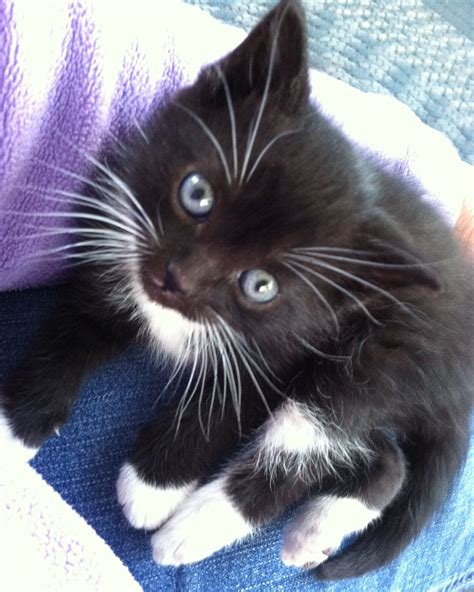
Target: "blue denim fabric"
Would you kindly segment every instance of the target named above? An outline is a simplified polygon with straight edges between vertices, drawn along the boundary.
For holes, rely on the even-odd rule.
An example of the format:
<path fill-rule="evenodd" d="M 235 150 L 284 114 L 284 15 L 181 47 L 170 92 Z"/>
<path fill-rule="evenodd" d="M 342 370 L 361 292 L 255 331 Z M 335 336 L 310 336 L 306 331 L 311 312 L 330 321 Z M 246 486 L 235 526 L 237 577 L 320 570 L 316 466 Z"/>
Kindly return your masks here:
<path fill-rule="evenodd" d="M 472 449 L 466 465 L 456 484 L 445 508 L 415 542 L 392 564 L 363 578 L 334 583 L 318 583 L 310 574 L 283 566 L 279 559 L 282 527 L 289 515 L 248 540 L 195 565 L 178 568 L 162 568 L 152 563 L 148 535 L 129 527 L 122 515 L 115 498 L 115 482 L 118 471 L 132 445 L 136 430 L 160 409 L 152 406 L 166 381 L 167 369 L 154 366 L 148 355 L 136 347 L 90 378 L 74 411 L 72 419 L 58 437 L 52 438 L 44 447 L 34 461 L 34 466 L 57 491 L 90 523 L 128 567 L 145 591 L 240 592 L 261 591 L 282 592 L 386 592 L 453 592 L 474 590 L 473 554 L 474 544 L 472 501 L 472 485 L 474 481 L 474 453 Z M 42 319 L 53 309 L 58 289 L 46 289 L 0 295 L 0 380 L 27 350 L 30 337 Z"/>

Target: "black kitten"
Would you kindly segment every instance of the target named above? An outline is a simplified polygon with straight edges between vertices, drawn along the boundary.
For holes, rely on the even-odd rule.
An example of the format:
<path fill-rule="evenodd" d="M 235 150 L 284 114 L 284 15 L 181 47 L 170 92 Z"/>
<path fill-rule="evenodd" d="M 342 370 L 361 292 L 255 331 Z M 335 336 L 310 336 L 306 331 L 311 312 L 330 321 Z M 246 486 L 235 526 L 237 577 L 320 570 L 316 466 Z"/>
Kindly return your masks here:
<path fill-rule="evenodd" d="M 324 578 L 354 577 L 390 561 L 417 535 L 443 501 L 466 450 L 472 382 L 470 376 L 473 328 L 471 271 L 446 225 L 414 188 L 369 163 L 310 103 L 303 15 L 297 2 L 282 1 L 229 56 L 202 71 L 196 83 L 180 92 L 149 119 L 143 136 L 131 140 L 124 158 L 98 165 L 99 175 L 81 205 L 88 224 L 73 255 L 84 264 L 71 281 L 70 294 L 32 348 L 31 355 L 8 379 L 3 392 L 0 437 L 19 453 L 31 454 L 66 420 L 85 374 L 137 338 L 162 350 L 176 362 L 173 380 L 178 390 L 158 419 L 140 432 L 134 451 L 118 477 L 118 496 L 128 520 L 137 528 L 158 529 L 152 539 L 154 559 L 161 564 L 178 565 L 202 559 L 281 515 L 293 502 L 305 502 L 285 534 L 281 559 L 290 566 L 317 567 L 316 574 Z M 332 557 L 345 535 L 365 530 L 342 554 Z"/>

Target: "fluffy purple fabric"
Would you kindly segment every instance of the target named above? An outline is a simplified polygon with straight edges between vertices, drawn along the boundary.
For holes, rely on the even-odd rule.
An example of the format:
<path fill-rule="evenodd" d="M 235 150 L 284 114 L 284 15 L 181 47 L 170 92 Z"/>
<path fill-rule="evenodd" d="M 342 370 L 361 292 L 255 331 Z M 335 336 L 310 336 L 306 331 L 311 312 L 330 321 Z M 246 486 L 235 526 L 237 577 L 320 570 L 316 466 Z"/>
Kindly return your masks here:
<path fill-rule="evenodd" d="M 38 254 L 65 246 L 69 236 L 47 228 L 67 227 L 67 219 L 57 215 L 72 208 L 69 200 L 57 191 L 76 192 L 91 166 L 85 155 L 97 156 L 105 145 L 137 123 L 178 88 L 194 79 L 201 66 L 227 53 L 244 38 L 243 32 L 218 22 L 195 8 L 175 2 L 148 2 L 125 0 L 116 3 L 85 0 L 50 3 L 16 2 L 12 0 L 0 0 L 0 290 L 18 289 L 51 283 L 60 279 L 66 265 L 59 253 L 38 258 Z M 351 138 L 391 165 L 400 163 L 425 186 L 428 198 L 439 202 L 451 220 L 455 219 L 463 198 L 470 189 L 472 169 L 462 162 L 449 142 L 422 124 L 408 109 L 393 99 L 362 93 L 320 73 L 312 72 L 313 94 L 323 110 L 340 124 Z"/>

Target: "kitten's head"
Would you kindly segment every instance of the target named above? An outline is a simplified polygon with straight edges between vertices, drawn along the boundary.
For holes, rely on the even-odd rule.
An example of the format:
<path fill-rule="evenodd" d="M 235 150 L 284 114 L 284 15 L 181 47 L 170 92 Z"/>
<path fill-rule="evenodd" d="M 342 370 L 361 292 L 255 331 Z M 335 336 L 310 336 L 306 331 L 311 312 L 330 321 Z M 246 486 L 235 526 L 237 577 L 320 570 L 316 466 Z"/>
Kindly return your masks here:
<path fill-rule="evenodd" d="M 192 333 L 207 335 L 217 326 L 216 352 L 221 342 L 234 343 L 235 349 L 243 335 L 248 349 L 255 348 L 277 365 L 287 360 L 315 335 L 334 336 L 344 316 L 374 294 L 347 298 L 347 277 L 324 266 L 336 262 L 327 255 L 348 255 L 342 248 L 359 248 L 356 241 L 377 189 L 348 142 L 310 104 L 304 19 L 298 2 L 282 1 L 261 21 L 242 44 L 218 63 L 204 68 L 194 85 L 181 91 L 155 115 L 145 131 L 147 140 L 135 148 L 126 165 L 126 181 L 153 228 L 147 235 L 143 259 L 133 267 L 134 298 L 139 310 L 165 349 L 181 354 Z M 309 250 L 321 246 L 319 264 L 310 261 L 318 252 Z M 404 242 L 394 230 L 398 247 Z M 376 235 L 378 225 L 370 218 Z"/>

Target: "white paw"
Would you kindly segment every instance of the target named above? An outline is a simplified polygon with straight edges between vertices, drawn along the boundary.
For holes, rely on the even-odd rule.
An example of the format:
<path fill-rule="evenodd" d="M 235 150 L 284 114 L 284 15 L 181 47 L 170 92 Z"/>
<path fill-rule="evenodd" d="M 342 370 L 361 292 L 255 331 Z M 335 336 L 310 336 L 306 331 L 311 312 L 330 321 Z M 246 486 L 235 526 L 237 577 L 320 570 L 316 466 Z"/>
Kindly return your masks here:
<path fill-rule="evenodd" d="M 154 560 L 159 564 L 177 566 L 196 562 L 206 558 L 226 546 L 246 536 L 252 532 L 253 528 L 235 507 L 225 492 L 225 479 L 221 478 L 206 485 L 196 491 L 180 506 L 176 512 L 160 530 L 152 536 L 151 540 Z"/>
<path fill-rule="evenodd" d="M 5 468 L 14 467 L 19 464 L 23 464 L 27 462 L 35 456 L 39 449 L 26 446 L 22 441 L 14 435 L 12 430 L 9 425 L 8 421 L 0 409 L 0 467 Z"/>
<path fill-rule="evenodd" d="M 323 496 L 307 502 L 295 519 L 289 525 L 284 535 L 281 557 L 283 563 L 288 566 L 304 568 L 312 568 L 322 563 L 339 548 L 342 541 L 347 535 L 363 530 L 366 526 L 380 515 L 379 511 L 369 508 L 362 502 L 354 498 L 340 498 L 332 496 Z"/>
<path fill-rule="evenodd" d="M 155 529 L 166 520 L 187 495 L 195 489 L 196 485 L 193 483 L 180 487 L 159 488 L 146 483 L 140 479 L 132 465 L 126 463 L 121 468 L 116 487 L 118 500 L 128 521 L 133 527 L 141 529 Z"/>

